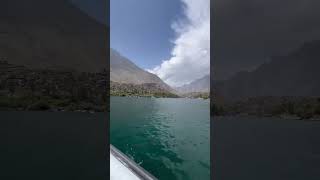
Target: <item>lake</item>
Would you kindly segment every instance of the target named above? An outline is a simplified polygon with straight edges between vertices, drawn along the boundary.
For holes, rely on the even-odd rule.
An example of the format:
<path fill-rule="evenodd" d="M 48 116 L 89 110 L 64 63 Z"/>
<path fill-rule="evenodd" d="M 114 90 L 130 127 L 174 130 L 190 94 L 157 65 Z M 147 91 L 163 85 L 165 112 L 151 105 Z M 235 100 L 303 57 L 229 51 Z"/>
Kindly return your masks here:
<path fill-rule="evenodd" d="M 309 180 L 318 180 L 320 176 L 320 122 L 293 120 L 274 118 L 240 117 L 214 117 L 212 129 L 213 137 L 212 142 L 213 162 L 214 166 L 212 175 L 215 180 L 232 180 L 236 179 L 253 180 L 300 180 L 304 179 Z"/>
<path fill-rule="evenodd" d="M 210 100 L 177 98 L 156 98 L 134 97 L 111 97 L 110 102 L 110 139 L 112 144 L 156 177 L 160 179 L 167 180 L 183 179 L 184 180 L 193 179 L 210 180 L 210 116 L 209 111 L 210 105 Z"/>
<path fill-rule="evenodd" d="M 98 180 L 105 180 L 109 178 L 108 171 L 108 167 L 106 162 L 109 158 L 108 147 L 108 140 L 106 135 L 107 130 L 107 113 L 98 113 L 92 114 L 88 113 L 66 112 L 0 112 L 0 168 L 1 170 L 0 179 L 23 179 L 44 180 L 70 179 L 85 180 L 91 179 Z"/>

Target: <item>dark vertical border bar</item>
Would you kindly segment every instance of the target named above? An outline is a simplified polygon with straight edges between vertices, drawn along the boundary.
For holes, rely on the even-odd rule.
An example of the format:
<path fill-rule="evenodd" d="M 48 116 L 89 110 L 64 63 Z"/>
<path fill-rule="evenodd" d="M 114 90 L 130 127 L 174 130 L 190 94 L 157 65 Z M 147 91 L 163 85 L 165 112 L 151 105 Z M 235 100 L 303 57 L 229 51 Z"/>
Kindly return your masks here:
<path fill-rule="evenodd" d="M 107 165 L 108 179 L 110 179 L 110 147 L 109 149 L 110 141 L 110 6 L 110 0 L 105 0 L 106 4 L 105 6 L 106 8 L 105 12 L 106 22 L 107 27 L 106 30 L 106 44 L 107 62 L 107 70 L 109 77 L 108 75 L 107 84 L 107 94 L 108 92 L 107 101 L 107 110 L 106 133 L 107 137 L 106 154 L 106 161 Z"/>
<path fill-rule="evenodd" d="M 1 78 L 0 92 L 0 179 L 42 179 L 52 180 L 61 179 L 84 179 L 105 180 L 110 177 L 109 160 L 109 83 L 110 15 L 110 0 L 0 0 L 0 74 Z M 63 101 L 64 105 L 58 104 L 58 100 Z M 96 12 L 98 16 L 91 14 Z M 16 101 L 6 101 L 7 99 Z"/>
<path fill-rule="evenodd" d="M 214 62 L 214 38 L 214 33 L 213 29 L 214 25 L 214 18 L 213 14 L 214 8 L 214 4 L 211 0 L 210 2 L 210 179 L 214 179 L 214 162 L 215 148 L 214 150 L 215 144 L 214 138 L 215 136 L 214 126 L 213 107 L 214 102 L 213 95 L 213 88 L 214 70 L 213 66 Z"/>

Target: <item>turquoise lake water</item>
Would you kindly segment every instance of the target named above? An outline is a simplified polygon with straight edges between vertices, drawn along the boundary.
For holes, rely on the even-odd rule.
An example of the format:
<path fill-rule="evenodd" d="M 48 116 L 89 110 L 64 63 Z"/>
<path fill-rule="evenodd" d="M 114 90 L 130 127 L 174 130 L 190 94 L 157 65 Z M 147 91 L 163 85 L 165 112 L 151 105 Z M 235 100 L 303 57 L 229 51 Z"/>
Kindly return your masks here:
<path fill-rule="evenodd" d="M 156 177 L 160 179 L 167 180 L 184 179 L 182 180 L 194 179 L 205 180 L 210 179 L 210 129 L 209 100 L 195 99 L 171 98 L 112 97 L 111 96 L 110 117 L 110 137 L 111 143 Z"/>

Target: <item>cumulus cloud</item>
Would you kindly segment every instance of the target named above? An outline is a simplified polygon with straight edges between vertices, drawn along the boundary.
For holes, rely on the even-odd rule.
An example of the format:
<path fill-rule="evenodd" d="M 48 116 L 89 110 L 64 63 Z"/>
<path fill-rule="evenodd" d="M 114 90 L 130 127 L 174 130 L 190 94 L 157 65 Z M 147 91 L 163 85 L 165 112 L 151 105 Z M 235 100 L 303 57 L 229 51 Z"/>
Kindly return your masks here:
<path fill-rule="evenodd" d="M 160 65 L 148 71 L 157 75 L 168 84 L 174 87 L 185 84 L 209 74 L 210 68 L 210 0 L 181 0 L 184 6 L 184 18 L 176 21 L 172 23 L 172 29 L 176 32 L 177 38 L 173 41 L 174 45 L 172 50 L 170 59 L 162 61 Z"/>

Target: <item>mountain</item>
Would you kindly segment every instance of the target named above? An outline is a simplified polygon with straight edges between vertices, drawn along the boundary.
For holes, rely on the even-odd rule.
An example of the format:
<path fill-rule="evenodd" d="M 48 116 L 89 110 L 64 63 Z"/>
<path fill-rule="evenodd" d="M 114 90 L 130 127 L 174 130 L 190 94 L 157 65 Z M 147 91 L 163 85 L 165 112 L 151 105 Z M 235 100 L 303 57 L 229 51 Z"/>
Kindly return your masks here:
<path fill-rule="evenodd" d="M 115 95 L 122 95 L 126 94 L 137 95 L 157 95 L 166 94 L 169 96 L 174 96 L 175 92 L 171 87 L 162 81 L 159 77 L 140 68 L 128 59 L 113 49 L 110 49 L 110 71 L 111 91 Z"/>
<path fill-rule="evenodd" d="M 159 77 L 140 68 L 131 61 L 113 49 L 110 49 L 110 75 L 111 81 L 122 83 L 138 84 L 149 83 L 155 83 L 160 85 L 164 87 L 165 88 L 170 89 L 170 87 L 159 78 Z"/>
<path fill-rule="evenodd" d="M 227 100 L 237 100 L 252 97 L 277 96 L 305 96 L 309 97 L 316 96 L 320 96 L 320 73 L 319 69 L 320 65 L 320 40 L 317 41 L 307 42 L 297 49 L 286 55 L 280 56 L 272 57 L 270 61 L 263 64 L 251 72 L 246 71 L 237 73 L 236 75 L 229 79 L 224 81 L 214 82 L 213 87 L 215 93 Z"/>
<path fill-rule="evenodd" d="M 68 0 L 56 0 L 52 1 L 34 0 L 23 1 L 19 0 L 1 0 L 0 5 L 0 60 L 5 60 L 12 64 L 21 65 L 33 68 L 50 68 L 69 69 L 87 72 L 96 72 L 100 71 L 108 66 L 107 47 L 109 28 L 104 24 L 91 17 L 74 5 Z"/>
<path fill-rule="evenodd" d="M 190 83 L 182 86 L 181 87 L 177 87 L 176 90 L 180 93 L 186 93 L 203 92 L 210 92 L 210 77 L 211 76 L 207 75 Z"/>

